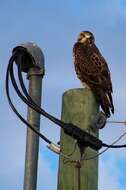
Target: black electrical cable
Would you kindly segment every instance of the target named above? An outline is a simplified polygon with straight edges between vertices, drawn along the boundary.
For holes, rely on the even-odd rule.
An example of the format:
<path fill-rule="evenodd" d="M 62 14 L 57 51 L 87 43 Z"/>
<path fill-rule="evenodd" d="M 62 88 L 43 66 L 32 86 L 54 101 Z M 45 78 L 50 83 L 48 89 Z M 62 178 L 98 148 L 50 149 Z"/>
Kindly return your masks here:
<path fill-rule="evenodd" d="M 21 85 L 22 90 L 25 94 L 27 98 L 26 100 L 25 96 L 23 96 L 18 87 L 16 81 L 14 77 L 13 70 L 13 68 L 9 69 L 11 70 L 10 73 L 11 78 L 13 85 L 14 89 L 16 90 L 17 94 L 22 100 L 24 102 L 30 107 L 33 109 L 46 117 L 56 124 L 62 127 L 66 124 L 65 123 L 52 116 L 46 112 L 36 104 L 28 94 L 24 84 L 23 79 L 21 72 L 21 59 L 17 60 L 19 61 L 18 68 L 19 77 L 19 81 Z M 20 57 L 18 54 L 18 58 Z"/>
<path fill-rule="evenodd" d="M 10 74 L 11 81 L 15 90 L 16 90 L 17 94 L 22 100 L 24 102 L 30 107 L 44 116 L 56 124 L 63 128 L 66 127 L 66 124 L 69 128 L 69 124 L 67 124 L 56 118 L 46 112 L 33 101 L 31 97 L 30 97 L 24 84 L 21 70 L 22 56 L 22 54 L 13 54 L 9 61 L 8 68 L 7 66 L 6 81 L 6 92 L 9 103 L 12 109 L 15 113 L 21 120 L 24 123 L 30 128 L 44 140 L 48 143 L 51 144 L 52 142 L 43 135 L 27 122 L 19 113 L 16 109 L 11 100 L 9 92 L 9 76 Z M 21 86 L 22 92 L 23 90 L 24 95 L 22 94 L 17 85 L 14 75 L 13 68 L 13 64 L 15 60 L 15 59 L 19 58 L 18 59 L 19 63 L 18 64 L 18 73 L 19 81 Z M 108 145 L 104 143 L 102 143 L 103 148 L 104 147 L 113 148 L 122 148 L 126 147 L 126 145 Z"/>
<path fill-rule="evenodd" d="M 62 121 L 56 118 L 48 113 L 35 103 L 31 97 L 30 97 L 24 84 L 21 70 L 21 58 L 18 65 L 18 76 L 21 87 L 23 92 L 27 98 L 27 100 L 31 103 L 28 105 L 39 112 L 39 113 L 47 118 L 56 124 L 62 127 L 66 124 Z M 19 95 L 23 99 L 21 100 L 25 101 L 23 100 L 24 98 L 22 96 L 20 92 Z M 24 103 L 28 104 L 28 102 L 26 102 Z"/>
<path fill-rule="evenodd" d="M 125 143 L 124 145 L 110 145 L 103 143 L 102 144 L 103 147 L 114 148 L 126 148 L 126 147 Z"/>
<path fill-rule="evenodd" d="M 42 115 L 43 115 L 47 117 L 47 115 L 50 115 L 46 112 L 33 101 L 31 97 L 30 97 L 24 84 L 21 70 L 21 61 L 18 65 L 18 74 L 19 80 L 22 90 L 28 99 L 37 107 L 38 107 L 39 110 L 40 108 Z M 103 142 L 103 147 L 114 148 L 121 148 L 126 147 L 126 145 L 108 145 L 104 143 Z M 52 115 L 51 117 L 53 117 Z"/>
<path fill-rule="evenodd" d="M 13 63 L 11 63 L 10 67 L 9 71 L 10 69 L 10 75 L 11 81 L 15 90 L 17 94 L 22 100 L 24 103 L 25 103 L 29 106 L 33 108 L 34 108 L 35 111 L 37 111 L 37 110 L 35 106 L 30 104 L 30 102 L 28 102 L 26 98 L 23 96 L 18 87 L 14 76 L 13 67 Z"/>
<path fill-rule="evenodd" d="M 48 139 L 42 134 L 27 122 L 19 113 L 13 104 L 10 97 L 9 88 L 9 76 L 10 72 L 9 74 L 11 67 L 14 65 L 12 65 L 16 57 L 15 53 L 11 58 L 8 65 L 6 75 L 6 92 L 9 104 L 14 112 L 20 119 L 25 125 L 26 125 L 33 131 L 38 135 L 45 141 L 50 144 L 51 144 L 51 141 Z"/>

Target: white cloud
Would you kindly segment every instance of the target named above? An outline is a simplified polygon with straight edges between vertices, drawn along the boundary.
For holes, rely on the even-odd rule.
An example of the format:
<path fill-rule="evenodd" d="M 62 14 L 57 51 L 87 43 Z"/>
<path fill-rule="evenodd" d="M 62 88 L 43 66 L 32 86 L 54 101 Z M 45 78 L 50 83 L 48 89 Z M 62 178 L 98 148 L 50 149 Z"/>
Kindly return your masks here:
<path fill-rule="evenodd" d="M 126 189 L 122 187 L 119 181 L 121 176 L 122 176 L 122 174 L 120 170 L 116 164 L 114 157 L 109 157 L 108 159 L 104 161 L 102 160 L 100 161 L 99 168 L 99 190 L 123 190 Z"/>
<path fill-rule="evenodd" d="M 38 183 L 38 190 L 42 190 L 41 189 L 45 190 L 47 189 L 52 190 L 56 190 L 57 184 L 57 172 L 51 169 L 50 162 L 52 160 L 48 161 L 43 157 L 40 154 L 39 164 L 39 168 Z"/>
<path fill-rule="evenodd" d="M 122 4 L 120 0 L 109 0 L 103 1 L 97 0 L 99 1 L 90 1 L 88 2 L 88 6 L 84 6 L 85 4 L 85 2 L 83 2 L 83 6 L 81 8 L 81 16 L 84 17 L 85 17 L 86 14 L 86 18 L 87 16 L 89 22 L 93 24 L 95 27 L 99 24 L 100 24 L 99 27 L 100 29 L 104 29 L 104 27 L 108 27 L 112 28 L 120 19 L 126 19 L 126 13 L 125 11 L 126 9 Z M 82 10 L 85 10 L 85 14 L 83 14 Z"/>

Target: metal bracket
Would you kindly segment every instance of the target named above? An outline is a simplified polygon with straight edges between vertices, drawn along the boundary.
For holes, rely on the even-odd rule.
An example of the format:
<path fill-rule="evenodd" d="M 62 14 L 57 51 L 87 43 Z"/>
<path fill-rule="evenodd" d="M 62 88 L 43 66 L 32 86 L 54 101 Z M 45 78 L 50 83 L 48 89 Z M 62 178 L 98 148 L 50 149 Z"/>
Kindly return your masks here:
<path fill-rule="evenodd" d="M 42 69 L 38 69 L 37 67 L 33 67 L 31 68 L 30 68 L 27 74 L 27 79 L 28 79 L 32 76 L 39 76 L 43 77 L 44 75 L 44 70 Z"/>
<path fill-rule="evenodd" d="M 13 54 L 16 53 L 17 53 L 18 56 L 18 53 L 24 53 L 22 60 L 22 64 L 21 67 L 22 71 L 28 73 L 30 68 L 38 68 L 39 72 L 41 71 L 41 73 L 43 76 L 45 71 L 44 62 L 44 55 L 40 48 L 34 43 L 29 42 L 22 44 L 21 44 L 15 47 L 12 52 Z M 16 64 L 18 64 L 18 57 L 16 61 Z"/>
<path fill-rule="evenodd" d="M 100 140 L 96 137 L 90 134 L 85 131 L 84 131 L 80 128 L 70 123 L 66 123 L 63 127 L 64 132 L 77 140 L 77 142 L 81 147 L 85 146 L 83 147 L 88 147 L 88 146 L 93 149 L 96 150 L 100 150 L 98 149 L 102 148 L 102 141 Z"/>
<path fill-rule="evenodd" d="M 90 126 L 93 128 L 91 129 L 101 129 L 105 127 L 107 120 L 107 119 L 105 115 L 103 112 L 99 112 L 93 120 Z"/>

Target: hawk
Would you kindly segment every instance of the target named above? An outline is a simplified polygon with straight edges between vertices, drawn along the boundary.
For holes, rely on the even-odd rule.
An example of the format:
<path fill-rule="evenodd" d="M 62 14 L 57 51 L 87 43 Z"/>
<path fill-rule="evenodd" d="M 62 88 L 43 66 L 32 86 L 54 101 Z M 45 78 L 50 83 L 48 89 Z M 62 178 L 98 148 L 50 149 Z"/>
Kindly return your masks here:
<path fill-rule="evenodd" d="M 109 69 L 106 61 L 95 44 L 95 40 L 94 36 L 91 32 L 87 31 L 84 31 L 80 33 L 76 43 L 75 43 L 73 48 L 74 60 L 75 70 L 78 77 L 82 83 L 83 84 L 84 84 L 89 88 L 90 88 L 95 95 L 97 100 L 99 103 L 106 116 L 106 117 L 110 117 L 112 111 L 113 114 L 114 112 L 114 108 L 112 96 L 112 91 L 113 93 L 111 78 Z"/>

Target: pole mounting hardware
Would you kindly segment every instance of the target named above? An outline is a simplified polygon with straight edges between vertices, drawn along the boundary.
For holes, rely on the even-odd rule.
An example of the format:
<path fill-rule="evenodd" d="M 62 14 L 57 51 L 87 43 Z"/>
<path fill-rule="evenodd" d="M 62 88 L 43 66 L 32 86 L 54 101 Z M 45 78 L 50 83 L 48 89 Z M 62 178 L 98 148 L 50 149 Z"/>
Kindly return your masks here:
<path fill-rule="evenodd" d="M 66 124 L 65 124 L 63 128 L 64 132 L 77 140 L 78 144 L 82 147 L 85 146 L 83 147 L 88 147 L 88 146 L 93 149 L 96 150 L 100 150 L 98 149 L 102 148 L 102 141 L 100 140 L 96 137 L 90 134 L 78 127 L 70 123 Z"/>
<path fill-rule="evenodd" d="M 45 71 L 44 59 L 44 55 L 40 48 L 34 43 L 30 42 L 26 42 L 28 43 L 23 43 L 17 46 L 13 49 L 12 54 L 16 53 L 18 55 L 18 52 L 19 54 L 23 54 L 22 62 L 21 67 L 22 71 L 28 73 L 30 68 L 36 68 L 36 74 L 37 75 L 44 75 Z M 15 59 L 16 64 L 18 64 L 18 56 L 17 57 L 16 61 Z M 31 74 L 35 74 L 35 73 L 31 73 Z"/>
<path fill-rule="evenodd" d="M 94 129 L 101 129 L 105 127 L 107 120 L 107 119 L 104 113 L 103 112 L 99 112 L 95 117 L 92 122 L 91 124 L 91 128 Z"/>

